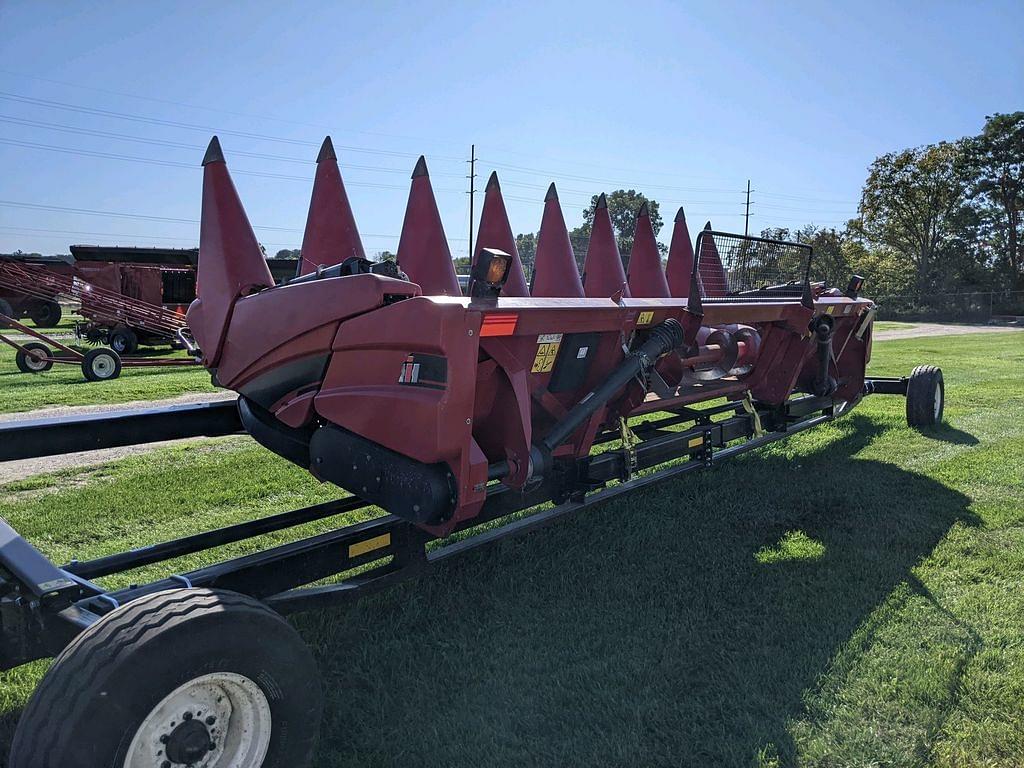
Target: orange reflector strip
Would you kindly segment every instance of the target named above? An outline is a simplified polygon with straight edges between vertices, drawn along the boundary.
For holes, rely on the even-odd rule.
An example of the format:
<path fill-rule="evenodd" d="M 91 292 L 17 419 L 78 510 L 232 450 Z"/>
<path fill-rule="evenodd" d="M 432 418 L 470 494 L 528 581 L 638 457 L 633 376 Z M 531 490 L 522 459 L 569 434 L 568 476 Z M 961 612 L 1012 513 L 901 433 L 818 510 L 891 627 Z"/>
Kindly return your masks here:
<path fill-rule="evenodd" d="M 507 314 L 496 314 L 485 314 L 482 323 L 480 333 L 480 337 L 513 335 L 517 324 L 518 315 L 513 313 Z"/>

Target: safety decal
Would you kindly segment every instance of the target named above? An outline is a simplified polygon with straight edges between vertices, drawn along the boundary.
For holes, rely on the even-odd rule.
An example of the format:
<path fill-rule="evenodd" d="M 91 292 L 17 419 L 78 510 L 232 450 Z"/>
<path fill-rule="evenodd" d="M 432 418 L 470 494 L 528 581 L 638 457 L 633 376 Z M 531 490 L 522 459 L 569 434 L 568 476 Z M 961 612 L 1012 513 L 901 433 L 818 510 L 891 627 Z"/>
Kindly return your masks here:
<path fill-rule="evenodd" d="M 640 313 L 637 322 L 638 325 L 648 325 L 653 322 L 654 312 L 652 311 L 645 311 Z"/>
<path fill-rule="evenodd" d="M 553 334 L 559 337 L 558 341 L 548 342 L 539 342 L 537 352 L 531 370 L 532 373 L 547 373 L 552 371 L 561 342 L 560 334 Z"/>

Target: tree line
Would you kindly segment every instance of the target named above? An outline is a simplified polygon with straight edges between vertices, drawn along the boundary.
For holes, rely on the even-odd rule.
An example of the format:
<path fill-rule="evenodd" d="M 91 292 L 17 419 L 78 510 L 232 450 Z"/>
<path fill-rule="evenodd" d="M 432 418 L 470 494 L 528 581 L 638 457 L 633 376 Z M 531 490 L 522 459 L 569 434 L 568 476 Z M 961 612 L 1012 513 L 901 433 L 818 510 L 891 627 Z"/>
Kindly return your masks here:
<path fill-rule="evenodd" d="M 1022 222 L 1024 207 L 1024 111 L 989 116 L 979 135 L 883 154 L 870 165 L 858 206 L 858 216 L 839 227 L 820 227 L 810 224 L 796 228 L 771 227 L 760 231 L 763 238 L 806 242 L 815 248 L 815 277 L 839 285 L 855 272 L 868 278 L 874 292 L 892 295 L 958 293 L 973 291 L 1024 291 L 1024 263 Z M 619 189 L 606 197 L 623 259 L 631 250 L 635 213 L 646 200 L 656 235 L 664 225 L 657 202 L 637 191 Z M 596 194 L 583 214 L 583 223 L 569 233 L 581 269 L 593 219 Z M 529 275 L 536 250 L 536 232 L 516 235 L 517 248 Z"/>

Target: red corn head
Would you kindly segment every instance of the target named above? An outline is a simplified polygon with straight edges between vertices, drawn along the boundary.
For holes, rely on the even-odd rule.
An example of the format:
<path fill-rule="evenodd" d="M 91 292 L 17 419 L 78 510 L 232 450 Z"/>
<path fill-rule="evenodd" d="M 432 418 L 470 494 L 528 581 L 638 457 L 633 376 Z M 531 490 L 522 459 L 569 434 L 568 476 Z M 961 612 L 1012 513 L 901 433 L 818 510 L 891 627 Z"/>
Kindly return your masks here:
<path fill-rule="evenodd" d="M 547 190 L 543 215 L 537 243 L 533 276 L 531 286 L 531 295 L 537 297 L 560 298 L 584 298 L 584 291 L 575 259 L 554 183 Z"/>
<path fill-rule="evenodd" d="M 609 213 L 605 195 L 601 194 L 595 207 L 593 225 L 584 264 L 583 281 L 585 296 L 593 298 L 607 298 L 617 294 L 626 297 L 630 296 L 623 267 Z"/>
<path fill-rule="evenodd" d="M 662 266 L 660 253 L 648 210 L 648 205 L 645 201 L 639 210 L 636 221 L 633 244 L 630 255 L 628 280 L 629 292 L 633 297 L 654 298 L 666 298 L 670 296 L 668 283 Z"/>
<path fill-rule="evenodd" d="M 666 270 L 666 277 L 671 296 L 679 298 L 689 298 L 694 261 L 694 252 L 685 218 L 684 209 L 680 207 L 675 217 Z"/>
<path fill-rule="evenodd" d="M 329 135 L 324 141 L 317 159 L 317 166 L 300 256 L 300 275 L 315 271 L 318 266 L 334 266 L 353 256 L 365 258 L 365 254 L 339 169 L 336 155 Z"/>
<path fill-rule="evenodd" d="M 216 367 L 234 303 L 240 297 L 274 285 L 274 281 L 232 181 L 218 139 L 214 136 L 203 159 L 204 172 L 197 285 L 202 287 L 202 298 L 193 302 L 187 314 L 190 328 L 204 355 L 204 364 L 208 367 Z"/>
<path fill-rule="evenodd" d="M 424 295 L 438 295 L 461 296 L 461 291 L 428 174 L 425 158 L 421 155 L 412 174 L 412 182 L 397 254 L 397 263 L 413 283 L 419 284 Z"/>
<path fill-rule="evenodd" d="M 495 248 L 512 255 L 512 262 L 509 268 L 509 274 L 501 292 L 502 296 L 530 296 L 520 258 L 516 246 L 516 242 L 508 218 L 496 172 L 492 172 L 486 187 L 473 263 L 475 265 L 482 248 Z"/>
<path fill-rule="evenodd" d="M 698 269 L 704 297 L 724 297 L 728 291 L 728 284 L 719 252 L 713 238 L 710 234 L 712 228 L 709 220 L 705 226 L 705 236 L 701 238 L 702 242 L 698 265 Z"/>

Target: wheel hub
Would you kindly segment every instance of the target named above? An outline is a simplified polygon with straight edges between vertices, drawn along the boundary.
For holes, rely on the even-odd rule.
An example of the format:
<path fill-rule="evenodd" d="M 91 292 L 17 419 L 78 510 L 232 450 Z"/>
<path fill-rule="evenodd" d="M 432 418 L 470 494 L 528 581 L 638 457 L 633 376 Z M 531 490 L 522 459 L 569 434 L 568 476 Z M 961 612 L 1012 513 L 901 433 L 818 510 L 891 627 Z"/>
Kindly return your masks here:
<path fill-rule="evenodd" d="M 202 721 L 193 718 L 178 724 L 168 737 L 166 744 L 166 757 L 173 764 L 192 764 L 198 762 L 209 752 L 217 747 L 211 740 L 211 735 Z"/>
<path fill-rule="evenodd" d="M 222 672 L 204 675 L 188 681 L 163 698 L 141 722 L 127 751 L 123 768 L 171 768 L 182 765 L 198 768 L 248 768 L 261 764 L 270 745 L 272 722 L 269 702 L 259 685 L 247 677 L 234 673 Z"/>

